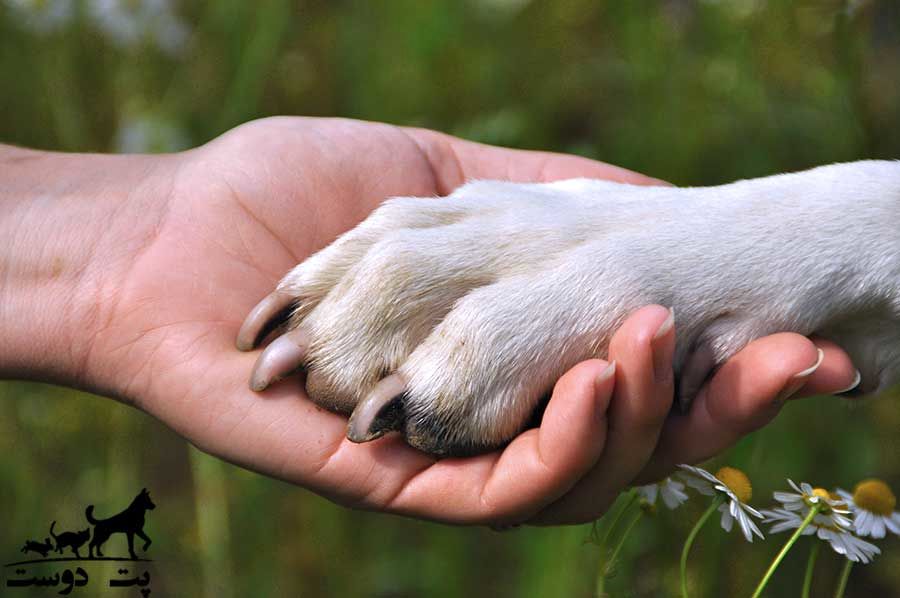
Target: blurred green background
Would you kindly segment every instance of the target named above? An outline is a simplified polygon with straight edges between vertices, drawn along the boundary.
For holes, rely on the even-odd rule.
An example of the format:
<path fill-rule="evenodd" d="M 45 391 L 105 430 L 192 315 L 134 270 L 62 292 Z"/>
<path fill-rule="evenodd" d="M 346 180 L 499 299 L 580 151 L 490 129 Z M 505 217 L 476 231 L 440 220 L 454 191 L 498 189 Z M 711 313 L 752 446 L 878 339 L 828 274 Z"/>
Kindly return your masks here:
<path fill-rule="evenodd" d="M 425 126 L 490 143 L 579 153 L 683 184 L 711 184 L 836 161 L 900 157 L 900 1 L 695 0 L 637 1 L 421 0 L 339 1 L 0 0 L 0 142 L 71 151 L 171 151 L 200 144 L 249 119 L 276 114 L 334 115 Z M 49 386 L 9 382 L 0 385 L 0 513 L 5 514 L 4 562 L 15 561 L 24 538 L 43 538 L 52 518 L 65 530 L 83 526 L 83 505 L 94 503 L 102 515 L 122 508 L 141 487 L 148 486 L 159 508 L 149 515 L 146 529 L 154 541 L 154 596 L 591 596 L 601 553 L 586 541 L 591 526 L 496 533 L 480 529 L 461 529 L 342 509 L 300 489 L 250 473 L 203 455 L 152 418 L 112 401 Z M 860 477 L 880 476 L 900 491 L 900 403 L 896 396 L 858 404 L 823 398 L 790 403 L 776 423 L 749 438 L 719 460 L 744 468 L 754 481 L 756 506 L 768 506 L 771 490 L 783 488 L 785 477 L 850 488 Z M 656 596 L 676 593 L 679 546 L 704 505 L 694 500 L 687 508 L 640 521 L 606 585 L 612 596 Z M 750 545 L 710 526 L 699 537 L 690 565 L 698 596 L 748 595 L 784 537 Z M 900 596 L 900 542 L 892 538 L 875 564 L 855 568 L 848 596 Z M 770 596 L 798 595 L 808 538 L 789 557 L 771 585 Z M 830 595 L 841 561 L 825 550 L 817 568 L 815 595 Z"/>

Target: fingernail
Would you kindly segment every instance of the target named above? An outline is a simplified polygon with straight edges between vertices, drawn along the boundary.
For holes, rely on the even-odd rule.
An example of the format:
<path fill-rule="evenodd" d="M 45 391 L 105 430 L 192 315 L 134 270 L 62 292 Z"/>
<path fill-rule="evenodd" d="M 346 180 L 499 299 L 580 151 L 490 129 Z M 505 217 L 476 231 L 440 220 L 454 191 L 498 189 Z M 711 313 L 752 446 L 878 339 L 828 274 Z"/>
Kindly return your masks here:
<path fill-rule="evenodd" d="M 671 333 L 674 328 L 674 310 L 670 307 L 669 315 L 654 335 L 651 341 L 651 345 L 654 373 L 656 381 L 663 381 L 667 379 L 671 376 L 672 366 L 671 361 L 674 348 L 673 344 L 663 340 Z"/>
<path fill-rule="evenodd" d="M 599 386 L 606 382 L 615 376 L 617 366 L 616 361 L 611 361 L 607 366 L 598 376 L 596 379 L 597 386 Z"/>
<path fill-rule="evenodd" d="M 674 309 L 670 307 L 668 317 L 663 323 L 654 335 L 653 338 L 654 341 L 659 339 L 667 335 L 674 327 Z"/>
<path fill-rule="evenodd" d="M 776 404 L 780 404 L 785 402 L 805 385 L 809 378 L 820 366 L 824 358 L 824 353 L 821 349 L 817 349 L 818 357 L 816 362 L 810 367 L 796 374 L 790 378 L 785 386 L 775 400 Z"/>
<path fill-rule="evenodd" d="M 845 388 L 841 390 L 836 391 L 832 394 L 838 395 L 849 392 L 855 389 L 860 385 L 861 381 L 861 372 L 857 369 L 855 373 L 855 376 L 851 384 Z"/>

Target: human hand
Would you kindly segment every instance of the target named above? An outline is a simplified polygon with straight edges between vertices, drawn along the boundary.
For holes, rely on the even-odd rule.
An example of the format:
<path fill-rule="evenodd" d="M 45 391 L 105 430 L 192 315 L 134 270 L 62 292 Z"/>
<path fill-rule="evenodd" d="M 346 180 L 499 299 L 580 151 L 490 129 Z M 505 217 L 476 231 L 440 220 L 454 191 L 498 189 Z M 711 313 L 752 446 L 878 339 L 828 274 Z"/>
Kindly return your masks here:
<path fill-rule="evenodd" d="M 3 374 L 55 379 L 125 400 L 156 416 L 204 450 L 251 469 L 300 484 L 343 504 L 459 523 L 580 522 L 598 517 L 624 487 L 637 480 L 662 475 L 676 462 L 694 462 L 717 453 L 776 414 L 773 399 L 795 373 L 809 367 L 818 357 L 812 341 L 788 333 L 758 340 L 726 364 L 698 398 L 689 416 L 666 419 L 672 397 L 670 358 L 674 329 L 650 341 L 668 316 L 668 310 L 649 306 L 632 317 L 616 335 L 609 357 L 616 360 L 615 377 L 597 380 L 608 364 L 594 359 L 574 367 L 558 382 L 540 429 L 525 432 L 504 450 L 468 459 L 435 460 L 390 437 L 362 446 L 345 441 L 346 419 L 313 406 L 297 381 L 283 381 L 260 396 L 247 388 L 246 379 L 256 357 L 234 351 L 234 338 L 243 316 L 289 268 L 362 220 L 380 202 L 393 195 L 444 195 L 470 177 L 538 181 L 583 176 L 652 184 L 652 179 L 579 158 L 490 148 L 427 131 L 342 120 L 279 118 L 247 124 L 196 150 L 170 156 L 103 157 L 104 167 L 81 169 L 78 180 L 103 179 L 95 196 L 54 208 L 18 210 L 23 220 L 39 216 L 72 233 L 76 250 L 56 239 L 67 258 L 39 302 L 14 294 L 4 315 L 13 339 L 35 338 L 35 350 L 0 361 Z M 854 371 L 845 353 L 820 340 L 826 357 L 801 392 L 821 392 L 846 387 Z M 9 241 L 12 253 L 28 244 L 21 233 Z M 33 318 L 14 317 L 39 308 Z"/>

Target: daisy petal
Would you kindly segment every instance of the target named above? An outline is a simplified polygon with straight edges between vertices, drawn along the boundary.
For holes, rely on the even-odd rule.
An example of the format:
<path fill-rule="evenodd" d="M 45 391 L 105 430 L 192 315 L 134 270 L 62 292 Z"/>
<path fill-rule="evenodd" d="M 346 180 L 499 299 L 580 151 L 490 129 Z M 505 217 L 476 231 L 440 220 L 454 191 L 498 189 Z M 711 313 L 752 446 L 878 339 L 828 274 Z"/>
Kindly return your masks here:
<path fill-rule="evenodd" d="M 720 525 L 726 532 L 730 532 L 732 528 L 734 519 L 727 509 L 726 505 L 722 505 L 718 510 L 722 513 L 720 521 Z"/>

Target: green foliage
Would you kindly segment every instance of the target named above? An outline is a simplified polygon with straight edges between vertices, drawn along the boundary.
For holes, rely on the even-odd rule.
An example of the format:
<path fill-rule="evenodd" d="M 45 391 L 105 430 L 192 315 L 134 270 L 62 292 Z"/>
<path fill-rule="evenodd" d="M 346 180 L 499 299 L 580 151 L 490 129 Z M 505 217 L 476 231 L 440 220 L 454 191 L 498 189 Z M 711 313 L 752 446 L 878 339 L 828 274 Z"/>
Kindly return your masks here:
<path fill-rule="evenodd" d="M 447 0 L 184 2 L 173 8 L 187 35 L 181 42 L 164 37 L 178 27 L 142 22 L 140 35 L 123 42 L 97 21 L 87 0 L 71 2 L 72 12 L 57 23 L 40 21 L 38 12 L 59 3 L 0 0 L 0 141 L 60 150 L 167 151 L 199 144 L 248 119 L 277 114 L 334 115 L 432 127 L 486 142 L 579 153 L 683 184 L 709 184 L 843 160 L 900 157 L 900 10 L 893 1 L 704 0 L 628 1 Z M 154 581 L 154 594 L 190 596 L 590 596 L 600 556 L 595 546 L 584 543 L 590 528 L 528 529 L 502 534 L 479 529 L 461 529 L 342 509 L 304 491 L 238 469 L 201 454 L 154 420 L 122 405 L 62 389 L 23 383 L 0 384 L 0 451 L 0 511 L 6 515 L 5 551 L 55 518 L 62 519 L 90 501 L 111 509 L 146 484 L 160 507 L 148 519 L 155 555 L 166 575 Z M 896 397 L 857 405 L 820 397 L 791 403 L 776 423 L 742 442 L 720 461 L 740 466 L 752 477 L 758 506 L 789 477 L 850 488 L 860 478 L 878 474 L 900 490 L 900 412 Z M 678 549 L 703 505 L 691 502 L 687 508 L 638 523 L 605 587 L 612 595 L 655 596 L 676 593 Z M 699 534 L 691 559 L 691 579 L 696 596 L 748 595 L 779 543 L 747 544 L 710 526 Z M 847 596 L 900 594 L 900 545 L 892 539 L 874 565 L 855 568 Z M 807 555 L 798 550 L 790 554 L 770 586 L 768 596 L 797 595 Z M 840 560 L 822 551 L 812 595 L 827 593 L 836 580 Z"/>

